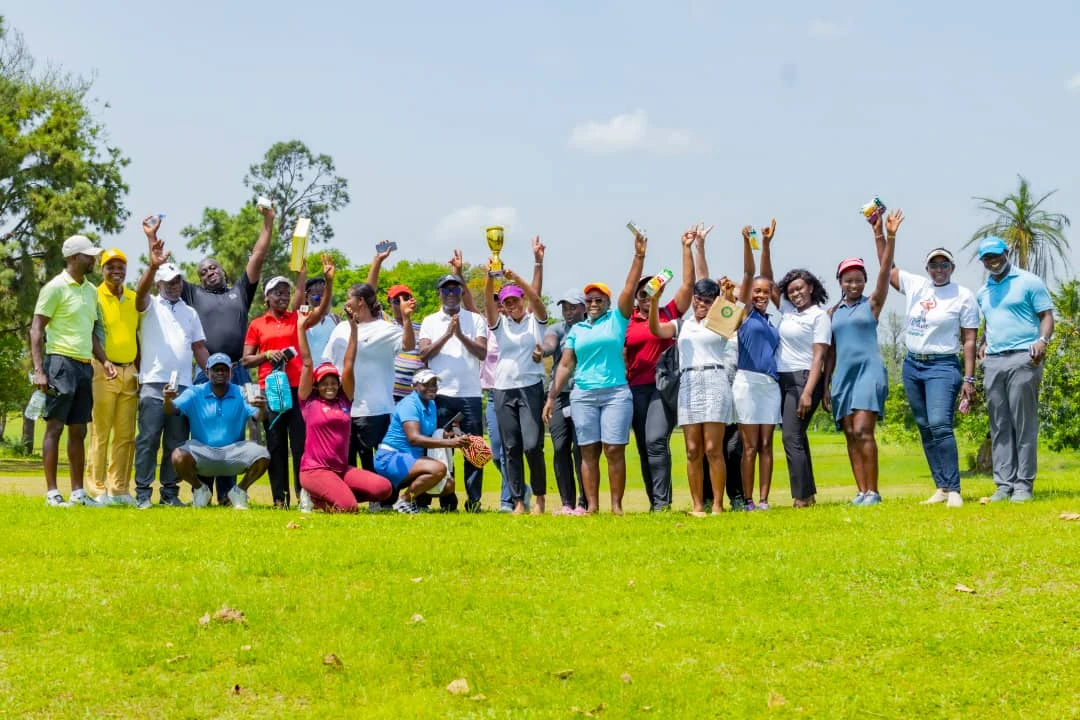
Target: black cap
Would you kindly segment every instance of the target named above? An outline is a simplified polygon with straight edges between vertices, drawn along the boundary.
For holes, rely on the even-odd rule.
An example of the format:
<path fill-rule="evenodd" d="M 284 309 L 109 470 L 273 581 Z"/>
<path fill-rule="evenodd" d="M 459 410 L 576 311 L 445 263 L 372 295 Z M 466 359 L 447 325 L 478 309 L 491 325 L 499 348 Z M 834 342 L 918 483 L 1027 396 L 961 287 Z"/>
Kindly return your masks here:
<path fill-rule="evenodd" d="M 459 276 L 452 274 L 446 274 L 439 279 L 437 283 L 437 288 L 441 288 L 448 284 L 453 283 L 464 285 L 463 280 Z"/>

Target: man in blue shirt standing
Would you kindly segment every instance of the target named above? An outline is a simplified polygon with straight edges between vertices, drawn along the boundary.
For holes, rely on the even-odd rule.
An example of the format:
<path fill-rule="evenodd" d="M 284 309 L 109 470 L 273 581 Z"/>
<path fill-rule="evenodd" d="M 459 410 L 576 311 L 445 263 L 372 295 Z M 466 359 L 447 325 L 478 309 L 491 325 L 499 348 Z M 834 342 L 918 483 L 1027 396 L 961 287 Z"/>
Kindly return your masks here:
<path fill-rule="evenodd" d="M 232 364 L 230 357 L 222 352 L 209 356 L 206 365 L 210 382 L 193 385 L 177 398 L 176 389 L 169 386 L 164 391 L 164 411 L 166 415 L 184 415 L 189 421 L 191 439 L 173 450 L 171 461 L 178 477 L 192 485 L 194 507 L 206 507 L 213 495 L 210 488 L 199 477 L 229 476 L 244 473 L 244 477 L 227 493 L 230 504 L 236 509 L 248 509 L 246 489 L 267 471 L 270 456 L 266 448 L 256 443 L 243 440 L 247 420 L 252 417 L 258 422 L 262 420 L 266 401 L 262 396 L 253 399 L 251 404 L 245 401 L 243 388 L 231 382 Z"/>
<path fill-rule="evenodd" d="M 1031 501 L 1037 468 L 1038 421 L 1038 397 L 1043 368 L 1042 362 L 1054 329 L 1052 302 L 1044 282 L 1037 276 L 1014 265 L 1008 257 L 1008 246 L 1000 237 L 988 236 L 979 244 L 978 255 L 989 276 L 976 297 L 985 323 L 979 354 L 983 356 L 984 386 L 988 409 L 996 490 L 989 500 L 995 502 L 1009 499 L 1013 502 Z"/>

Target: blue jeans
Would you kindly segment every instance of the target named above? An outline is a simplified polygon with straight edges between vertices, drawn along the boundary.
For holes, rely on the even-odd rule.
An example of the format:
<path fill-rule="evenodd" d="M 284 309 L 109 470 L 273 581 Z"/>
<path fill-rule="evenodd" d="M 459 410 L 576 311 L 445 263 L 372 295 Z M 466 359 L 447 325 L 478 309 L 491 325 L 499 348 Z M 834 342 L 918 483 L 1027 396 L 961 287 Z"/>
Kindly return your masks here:
<path fill-rule="evenodd" d="M 499 473 L 502 479 L 501 484 L 500 503 L 505 504 L 511 503 L 510 491 L 504 472 L 503 455 L 501 437 L 495 412 L 494 392 L 491 388 L 483 390 L 485 399 L 485 423 L 492 452 L 492 465 Z"/>
<path fill-rule="evenodd" d="M 948 491 L 960 491 L 958 452 L 953 426 L 956 400 L 962 385 L 962 374 L 958 358 L 954 356 L 924 360 L 918 360 L 909 355 L 903 363 L 902 376 L 906 395 L 920 433 L 924 450 L 936 487 Z"/>

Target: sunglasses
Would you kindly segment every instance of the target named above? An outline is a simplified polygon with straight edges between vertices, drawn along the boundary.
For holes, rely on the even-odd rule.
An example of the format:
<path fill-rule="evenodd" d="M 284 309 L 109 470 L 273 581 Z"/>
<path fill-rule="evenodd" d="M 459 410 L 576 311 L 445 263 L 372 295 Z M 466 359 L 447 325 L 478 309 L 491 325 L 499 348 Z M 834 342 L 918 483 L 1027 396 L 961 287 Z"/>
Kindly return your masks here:
<path fill-rule="evenodd" d="M 989 253 L 984 255 L 979 259 L 983 262 L 996 262 L 1000 259 L 1004 257 L 1004 253 Z"/>
<path fill-rule="evenodd" d="M 459 295 L 462 293 L 462 289 L 460 285 L 451 286 L 440 288 L 440 292 L 444 294 L 451 295 Z"/>
<path fill-rule="evenodd" d="M 592 297 L 590 298 L 586 298 L 585 303 L 587 305 L 602 305 L 608 299 L 605 297 Z"/>
<path fill-rule="evenodd" d="M 411 295 L 402 294 L 404 295 L 399 295 L 390 301 L 394 305 L 400 305 L 402 301 L 407 301 L 412 299 Z"/>
<path fill-rule="evenodd" d="M 950 268 L 952 264 L 948 261 L 943 261 L 941 262 L 929 262 L 927 265 L 928 269 L 933 270 L 946 270 Z"/>

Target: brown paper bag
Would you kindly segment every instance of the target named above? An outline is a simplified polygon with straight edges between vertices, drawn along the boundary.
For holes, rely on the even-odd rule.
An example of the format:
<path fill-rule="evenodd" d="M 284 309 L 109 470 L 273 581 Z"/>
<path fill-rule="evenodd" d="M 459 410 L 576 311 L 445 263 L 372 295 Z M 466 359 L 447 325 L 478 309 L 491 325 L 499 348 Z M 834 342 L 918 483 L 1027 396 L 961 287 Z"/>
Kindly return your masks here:
<path fill-rule="evenodd" d="M 729 339 L 734 337 L 744 317 L 744 307 L 742 303 L 729 301 L 721 295 L 714 302 L 704 320 L 705 326 L 710 330 Z"/>

